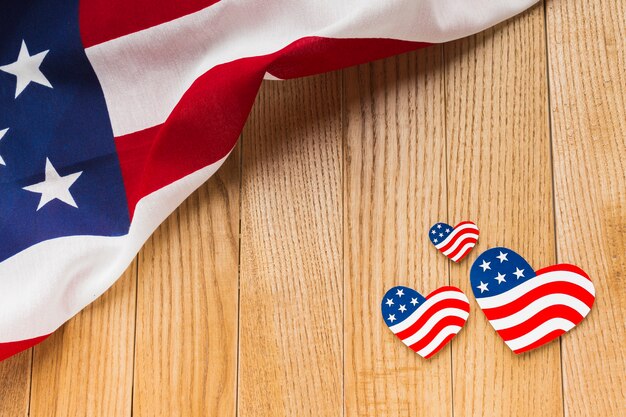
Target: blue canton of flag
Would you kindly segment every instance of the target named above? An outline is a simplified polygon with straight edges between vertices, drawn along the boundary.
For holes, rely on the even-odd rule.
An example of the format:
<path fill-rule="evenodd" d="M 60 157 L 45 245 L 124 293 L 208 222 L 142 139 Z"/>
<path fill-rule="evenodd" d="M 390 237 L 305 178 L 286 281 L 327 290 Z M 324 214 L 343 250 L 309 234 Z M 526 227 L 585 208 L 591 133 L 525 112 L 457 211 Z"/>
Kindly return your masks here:
<path fill-rule="evenodd" d="M 444 241 L 452 232 L 453 228 L 448 225 L 444 223 L 435 223 L 429 231 L 429 238 L 433 244 L 437 245 L 439 243 Z"/>
<path fill-rule="evenodd" d="M 516 253 L 506 248 L 494 248 L 482 253 L 474 263 L 470 271 L 470 279 L 473 291 L 477 298 L 494 296 L 505 292 L 519 285 L 535 276 L 535 272 L 525 259 Z"/>
<path fill-rule="evenodd" d="M 394 325 L 403 321 L 418 309 L 426 300 L 423 296 L 416 291 L 410 288 L 402 286 L 397 286 L 388 291 L 383 299 L 381 307 L 383 317 L 388 326 Z"/>
<path fill-rule="evenodd" d="M 103 93 L 82 46 L 78 25 L 78 1 L 39 1 L 36 8 L 31 2 L 3 2 L 0 20 L 0 234 L 0 262 L 41 241 L 69 235 L 93 235 L 116 236 L 128 233 L 129 216 L 119 163 Z"/>

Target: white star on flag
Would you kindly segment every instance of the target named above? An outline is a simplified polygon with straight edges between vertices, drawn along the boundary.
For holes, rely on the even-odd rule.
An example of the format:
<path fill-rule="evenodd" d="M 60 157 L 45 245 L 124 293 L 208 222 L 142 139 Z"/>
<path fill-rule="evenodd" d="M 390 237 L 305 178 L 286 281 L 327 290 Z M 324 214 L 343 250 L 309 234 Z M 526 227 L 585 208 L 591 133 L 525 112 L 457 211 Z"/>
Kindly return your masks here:
<path fill-rule="evenodd" d="M 4 137 L 6 133 L 9 129 L 10 128 L 6 128 L 1 130 L 0 131 L 0 141 Z M 6 166 L 6 164 L 1 155 L 0 156 L 0 165 Z"/>
<path fill-rule="evenodd" d="M 32 81 L 50 88 L 53 88 L 49 81 L 44 75 L 39 68 L 43 61 L 49 50 L 38 53 L 34 55 L 30 55 L 25 41 L 23 40 L 19 54 L 16 61 L 6 65 L 0 66 L 0 71 L 2 71 L 16 76 L 17 80 L 16 85 L 15 98 L 17 98 Z"/>
<path fill-rule="evenodd" d="M 60 176 L 48 158 L 46 158 L 45 177 L 45 181 L 22 188 L 30 192 L 42 194 L 41 196 L 37 211 L 53 200 L 57 199 L 73 207 L 78 207 L 69 189 L 81 175 L 82 171 L 64 176 Z"/>
<path fill-rule="evenodd" d="M 480 285 L 477 286 L 478 290 L 479 288 L 481 292 L 481 295 L 484 291 L 488 291 L 488 287 L 487 289 L 488 284 L 481 281 L 480 280 Z"/>
<path fill-rule="evenodd" d="M 520 269 L 516 267 L 516 271 L 512 273 L 515 275 L 516 275 L 517 279 L 522 278 L 520 277 L 525 277 L 523 271 L 524 273 L 524 269 Z"/>

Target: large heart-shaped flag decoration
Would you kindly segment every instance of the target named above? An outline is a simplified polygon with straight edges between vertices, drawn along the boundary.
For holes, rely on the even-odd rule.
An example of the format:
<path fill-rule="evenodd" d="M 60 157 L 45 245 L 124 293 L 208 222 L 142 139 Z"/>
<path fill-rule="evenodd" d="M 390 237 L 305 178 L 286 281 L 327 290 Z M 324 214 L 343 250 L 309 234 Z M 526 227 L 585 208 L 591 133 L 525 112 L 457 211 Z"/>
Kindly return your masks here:
<path fill-rule="evenodd" d="M 398 286 L 389 290 L 384 296 L 381 306 L 383 318 L 388 327 L 399 339 L 422 357 L 429 358 L 443 348 L 463 327 L 469 315 L 469 302 L 464 293 L 458 288 L 449 286 L 439 288 L 426 297 L 411 288 Z"/>
<path fill-rule="evenodd" d="M 470 221 L 464 221 L 453 227 L 445 223 L 440 222 L 433 225 L 429 230 L 429 238 L 436 248 L 454 262 L 459 262 L 467 255 L 476 244 L 479 236 L 479 230 L 476 224 Z"/>
<path fill-rule="evenodd" d="M 568 264 L 559 264 L 535 271 L 520 255 L 510 249 L 498 247 L 487 250 L 479 256 L 472 266 L 470 273 L 470 279 L 473 291 L 479 305 L 492 325 L 508 346 L 517 354 L 536 348 L 553 340 L 576 326 L 589 313 L 595 298 L 595 288 L 588 275 L 579 267 Z"/>

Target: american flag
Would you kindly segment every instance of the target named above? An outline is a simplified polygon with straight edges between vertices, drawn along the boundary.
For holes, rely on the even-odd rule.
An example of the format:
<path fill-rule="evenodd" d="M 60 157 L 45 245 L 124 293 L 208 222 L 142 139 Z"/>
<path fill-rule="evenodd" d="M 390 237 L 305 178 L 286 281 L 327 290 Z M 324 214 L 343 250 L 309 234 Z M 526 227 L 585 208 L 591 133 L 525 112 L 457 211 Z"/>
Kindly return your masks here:
<path fill-rule="evenodd" d="M 407 346 L 424 358 L 430 358 L 445 346 L 463 327 L 469 315 L 469 301 L 465 295 L 460 289 L 450 286 L 441 287 L 425 297 L 412 289 L 401 285 L 388 290 L 381 303 L 381 308 L 384 321 L 393 333 Z"/>
<path fill-rule="evenodd" d="M 277 80 L 305 76 L 345 67 L 472 34 L 512 16 L 531 6 L 537 0 L 448 2 L 439 0 L 291 0 L 207 0 L 187 1 L 165 0 L 3 0 L 0 9 L 0 254 L 0 360 L 38 343 L 109 288 L 127 267 L 151 233 L 189 195 L 218 169 L 235 145 L 263 79 Z"/>
<path fill-rule="evenodd" d="M 430 228 L 429 233 L 429 238 L 438 250 L 455 262 L 461 261 L 471 250 L 476 245 L 479 235 L 479 230 L 475 223 L 467 220 L 456 225 L 454 228 L 445 223 L 437 223 Z"/>
<path fill-rule="evenodd" d="M 521 256 L 509 249 L 502 247 L 496 247 L 488 250 L 481 254 L 471 267 L 470 278 L 473 291 L 479 305 L 492 325 L 508 346 L 517 354 L 536 348 L 553 340 L 576 326 L 589 313 L 595 298 L 594 286 L 587 274 L 577 266 L 566 264 L 559 264 L 535 271 Z"/>

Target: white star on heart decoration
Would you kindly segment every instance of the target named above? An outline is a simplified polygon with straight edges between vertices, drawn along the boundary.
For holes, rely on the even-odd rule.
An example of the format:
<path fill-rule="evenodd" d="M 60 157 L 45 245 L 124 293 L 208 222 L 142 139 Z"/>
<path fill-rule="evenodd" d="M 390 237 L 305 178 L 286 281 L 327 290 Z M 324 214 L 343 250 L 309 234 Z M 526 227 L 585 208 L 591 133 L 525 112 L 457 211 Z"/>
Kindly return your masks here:
<path fill-rule="evenodd" d="M 30 55 L 25 41 L 23 39 L 18 56 L 16 61 L 6 65 L 0 66 L 0 70 L 13 75 L 17 78 L 16 83 L 15 99 L 21 94 L 31 82 L 37 83 L 50 88 L 53 88 L 49 81 L 41 71 L 40 67 L 49 50 L 38 53 L 34 55 Z"/>
<path fill-rule="evenodd" d="M 492 262 L 486 262 L 484 259 L 481 265 L 478 266 L 481 267 L 483 270 L 484 273 L 488 268 L 489 270 L 491 269 L 490 264 Z"/>
<path fill-rule="evenodd" d="M 36 211 L 38 211 L 50 202 L 56 199 L 66 204 L 76 208 L 78 207 L 69 189 L 81 175 L 82 171 L 63 176 L 59 175 L 49 159 L 46 159 L 45 178 L 42 182 L 25 187 L 23 189 L 30 192 L 42 194 Z"/>
<path fill-rule="evenodd" d="M 488 288 L 488 284 L 481 281 L 480 283 L 481 284 L 477 286 L 478 290 L 479 288 L 482 294 L 485 291 L 489 291 Z"/>
<path fill-rule="evenodd" d="M 508 256 L 508 253 L 504 253 L 501 251 L 499 251 L 499 255 L 495 257 L 500 260 L 500 263 L 505 262 L 503 261 L 508 261 L 507 254 Z"/>
<path fill-rule="evenodd" d="M 497 276 L 493 279 L 497 280 L 498 284 L 501 284 L 502 282 L 506 282 L 505 276 L 506 275 L 499 272 L 498 272 Z"/>

